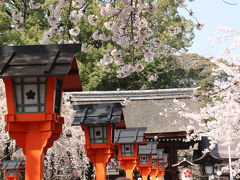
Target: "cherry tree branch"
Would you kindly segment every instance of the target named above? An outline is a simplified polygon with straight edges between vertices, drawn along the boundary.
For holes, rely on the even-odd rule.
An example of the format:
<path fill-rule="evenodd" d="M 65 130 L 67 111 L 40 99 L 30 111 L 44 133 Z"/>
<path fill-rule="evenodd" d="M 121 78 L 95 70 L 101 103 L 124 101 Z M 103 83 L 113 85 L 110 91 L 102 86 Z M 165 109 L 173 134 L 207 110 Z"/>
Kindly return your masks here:
<path fill-rule="evenodd" d="M 239 3 L 231 3 L 227 1 L 223 0 L 222 0 L 223 2 L 229 5 L 237 5 Z"/>

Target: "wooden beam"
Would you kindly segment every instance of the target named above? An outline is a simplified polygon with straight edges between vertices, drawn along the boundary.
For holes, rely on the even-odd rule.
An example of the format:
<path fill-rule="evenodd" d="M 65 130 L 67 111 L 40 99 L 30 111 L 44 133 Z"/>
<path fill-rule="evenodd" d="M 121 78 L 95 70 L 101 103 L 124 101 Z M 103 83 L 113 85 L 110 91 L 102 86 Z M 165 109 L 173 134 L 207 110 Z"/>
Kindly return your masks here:
<path fill-rule="evenodd" d="M 5 71 L 15 55 L 15 52 L 14 51 L 10 51 L 7 56 L 5 56 L 1 62 L 0 67 L 0 75 L 2 75 Z"/>
<path fill-rule="evenodd" d="M 54 52 L 55 56 L 55 57 L 49 60 L 49 61 L 47 65 L 44 70 L 45 75 L 47 73 L 49 73 L 57 59 L 60 53 L 60 50 L 56 51 L 58 52 L 54 51 L 55 53 Z"/>

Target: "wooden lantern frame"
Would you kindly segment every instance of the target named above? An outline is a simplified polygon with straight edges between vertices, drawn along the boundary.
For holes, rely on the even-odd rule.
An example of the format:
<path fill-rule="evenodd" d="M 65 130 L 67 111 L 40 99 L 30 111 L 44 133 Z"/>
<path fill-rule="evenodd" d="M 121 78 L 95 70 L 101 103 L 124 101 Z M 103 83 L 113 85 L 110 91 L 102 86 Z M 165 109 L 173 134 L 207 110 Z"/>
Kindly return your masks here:
<path fill-rule="evenodd" d="M 81 126 L 84 132 L 85 136 L 85 152 L 88 157 L 95 166 L 96 170 L 96 180 L 105 180 L 106 174 L 106 165 L 115 154 L 116 147 L 114 143 L 114 136 L 115 124 L 121 124 L 123 120 L 122 104 L 118 103 L 110 103 L 106 104 L 91 104 L 73 105 L 75 112 L 74 119 L 71 126 Z M 105 132 L 104 138 L 97 139 L 101 141 L 97 142 L 91 137 L 94 137 L 94 127 L 100 128 L 102 132 Z"/>
<path fill-rule="evenodd" d="M 0 78 L 4 79 L 6 95 L 7 108 L 8 112 L 5 116 L 5 121 L 7 124 L 7 130 L 11 138 L 16 140 L 16 144 L 23 149 L 26 159 L 25 180 L 43 180 L 43 175 L 44 163 L 43 165 L 44 155 L 48 148 L 52 146 L 54 141 L 58 139 L 62 130 L 62 125 L 64 121 L 60 114 L 61 110 L 61 99 L 63 91 L 82 91 L 76 60 L 74 53 L 79 52 L 80 50 L 80 44 L 74 45 L 41 45 L 19 46 L 4 46 L 0 47 Z M 28 78 L 36 78 L 36 82 L 30 82 L 31 85 L 36 84 L 36 92 L 30 91 L 25 94 L 30 93 L 28 98 L 32 99 L 34 95 L 37 95 L 37 103 L 31 104 L 24 104 L 24 85 L 28 83 L 23 81 Z M 41 104 L 39 100 L 40 92 L 40 79 L 45 79 L 44 84 L 45 102 Z M 25 112 L 25 106 L 30 106 L 37 107 L 37 111 L 33 112 Z M 17 103 L 17 99 L 16 94 L 19 92 L 15 89 L 16 85 L 20 87 L 21 103 Z M 75 83 L 70 84 L 69 80 L 75 80 Z M 44 106 L 44 110 L 40 109 Z"/>
<path fill-rule="evenodd" d="M 120 166 L 124 169 L 127 178 L 133 179 L 133 173 L 136 167 L 139 162 L 138 151 L 138 145 L 144 141 L 145 133 L 145 132 L 147 128 L 143 127 L 139 128 L 135 128 L 119 129 L 116 130 L 114 141 L 117 145 L 118 149 L 118 160 L 120 164 Z M 125 150 L 125 148 L 126 146 L 130 146 L 130 154 L 126 155 Z"/>

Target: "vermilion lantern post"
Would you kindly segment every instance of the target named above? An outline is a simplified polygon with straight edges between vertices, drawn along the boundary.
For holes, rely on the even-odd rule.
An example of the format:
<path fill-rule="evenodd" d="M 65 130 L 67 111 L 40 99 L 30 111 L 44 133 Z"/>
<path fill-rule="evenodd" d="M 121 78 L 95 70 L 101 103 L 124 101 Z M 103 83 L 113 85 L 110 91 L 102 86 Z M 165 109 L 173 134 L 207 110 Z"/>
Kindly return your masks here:
<path fill-rule="evenodd" d="M 62 91 L 77 91 L 81 90 L 81 87 L 76 60 L 73 53 L 80 51 L 80 45 L 34 45 L 32 46 L 22 46 L 0 47 L 0 78 L 3 78 L 5 85 L 7 105 L 8 114 L 4 116 L 7 124 L 7 130 L 11 138 L 16 140 L 17 145 L 22 148 L 26 157 L 25 178 L 27 180 L 43 180 L 44 164 L 44 155 L 49 147 L 51 147 L 54 141 L 57 140 L 62 130 L 62 125 L 64 121 L 63 117 L 61 117 L 61 109 Z M 69 80 L 74 81 L 74 83 L 69 84 Z"/>
<path fill-rule="evenodd" d="M 152 164 L 151 173 L 150 171 L 149 176 L 152 178 L 150 179 L 155 179 L 157 177 L 159 170 L 159 159 L 163 159 L 163 153 L 164 149 L 157 149 L 157 155 L 152 155 Z"/>
<path fill-rule="evenodd" d="M 163 159 L 161 159 L 157 162 L 159 162 L 159 167 L 158 165 L 159 169 L 157 176 L 159 180 L 163 180 L 162 179 L 165 173 L 165 169 L 168 165 L 168 153 L 163 153 Z"/>
<path fill-rule="evenodd" d="M 137 155 L 138 149 L 138 144 L 143 142 L 144 134 L 144 133 L 146 130 L 146 128 L 129 128 L 125 129 L 117 129 L 115 135 L 115 143 L 117 144 L 118 148 L 118 160 L 120 164 L 120 166 L 124 169 L 127 178 L 133 179 L 133 172 L 135 169 L 139 161 L 138 154 Z"/>
<path fill-rule="evenodd" d="M 110 159 L 114 156 L 115 152 L 114 135 L 115 125 L 120 123 L 121 119 L 123 122 L 122 105 L 119 103 L 115 103 L 111 104 L 93 104 L 77 105 L 73 105 L 75 112 L 74 119 L 71 126 L 81 126 L 84 131 L 85 137 L 85 152 L 88 157 L 95 166 L 96 170 L 96 180 L 105 180 L 106 176 L 106 166 Z"/>
<path fill-rule="evenodd" d="M 140 158 L 139 163 L 137 167 L 138 172 L 141 174 L 142 178 L 142 180 L 147 180 L 148 176 L 151 171 L 152 165 L 152 154 L 157 154 L 157 144 L 155 143 L 149 143 L 146 145 L 139 145 L 139 150 L 138 154 Z"/>

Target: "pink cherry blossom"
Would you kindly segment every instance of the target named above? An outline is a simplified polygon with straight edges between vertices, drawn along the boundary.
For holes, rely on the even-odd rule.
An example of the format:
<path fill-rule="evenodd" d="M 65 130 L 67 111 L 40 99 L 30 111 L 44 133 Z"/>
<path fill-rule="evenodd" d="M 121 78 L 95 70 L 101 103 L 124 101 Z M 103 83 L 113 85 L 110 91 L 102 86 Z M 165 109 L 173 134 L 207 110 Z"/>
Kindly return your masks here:
<path fill-rule="evenodd" d="M 29 3 L 29 7 L 32 9 L 39 9 L 41 6 L 41 4 L 34 1 L 35 0 L 30 0 Z"/>
<path fill-rule="evenodd" d="M 80 29 L 77 27 L 70 29 L 69 32 L 72 36 L 78 36 L 80 32 Z"/>
<path fill-rule="evenodd" d="M 93 26 L 94 26 L 98 23 L 95 22 L 98 20 L 98 16 L 94 15 L 89 15 L 88 18 L 89 23 Z"/>
<path fill-rule="evenodd" d="M 76 11 L 78 10 L 74 10 L 71 12 L 70 19 L 74 24 L 77 24 L 80 20 L 82 16 L 82 12 L 80 10 Z"/>
<path fill-rule="evenodd" d="M 84 43 L 83 45 L 82 43 L 81 50 L 81 51 L 86 52 L 88 52 L 91 48 L 91 46 L 86 43 Z"/>

